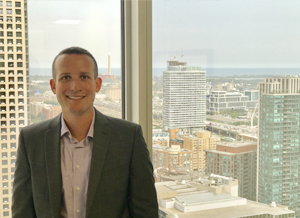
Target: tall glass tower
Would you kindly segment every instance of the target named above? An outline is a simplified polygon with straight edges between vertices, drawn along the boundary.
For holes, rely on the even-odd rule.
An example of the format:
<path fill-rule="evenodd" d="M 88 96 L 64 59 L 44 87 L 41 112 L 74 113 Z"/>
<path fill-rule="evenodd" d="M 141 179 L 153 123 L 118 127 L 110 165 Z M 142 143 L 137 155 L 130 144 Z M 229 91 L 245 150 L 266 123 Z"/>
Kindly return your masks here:
<path fill-rule="evenodd" d="M 259 96 L 259 145 L 258 168 L 258 201 L 267 204 L 274 202 L 278 204 L 289 206 L 289 209 L 296 211 L 296 217 L 300 217 L 300 166 L 300 107 L 300 79 L 296 76 L 287 76 L 283 77 L 266 78 L 260 85 Z"/>
<path fill-rule="evenodd" d="M 206 99 L 205 95 L 206 87 L 206 71 L 201 71 L 200 67 L 192 67 L 186 66 L 186 62 L 181 62 L 173 60 L 168 62 L 168 70 L 163 72 L 163 107 L 164 129 L 168 131 L 168 128 L 179 128 L 182 133 L 195 133 L 198 131 L 203 130 L 206 117 Z"/>
<path fill-rule="evenodd" d="M 12 217 L 10 211 L 11 205 L 12 187 L 14 175 L 17 147 L 17 142 L 20 129 L 28 124 L 28 95 L 27 91 L 28 71 L 28 50 L 27 17 L 27 0 L 0 0 L 0 120 L 1 124 L 0 131 L 1 154 L 0 169 L 0 177 L 1 181 L 0 185 L 0 218 Z"/>

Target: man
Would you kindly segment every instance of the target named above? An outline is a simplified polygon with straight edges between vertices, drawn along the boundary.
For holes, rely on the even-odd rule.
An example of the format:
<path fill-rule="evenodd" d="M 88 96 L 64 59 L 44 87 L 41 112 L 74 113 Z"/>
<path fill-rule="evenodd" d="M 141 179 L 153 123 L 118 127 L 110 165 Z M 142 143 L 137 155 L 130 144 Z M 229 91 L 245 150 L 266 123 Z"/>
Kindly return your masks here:
<path fill-rule="evenodd" d="M 52 69 L 53 77 L 50 81 L 51 88 L 62 108 L 62 114 L 56 118 L 23 128 L 20 132 L 13 193 L 12 213 L 14 218 L 30 218 L 34 217 L 43 218 L 97 218 L 146 217 L 153 218 L 158 217 L 158 209 L 156 193 L 154 186 L 153 170 L 148 151 L 139 125 L 123 120 L 109 117 L 102 114 L 93 107 L 95 93 L 100 90 L 102 81 L 98 76 L 97 64 L 93 56 L 87 50 L 77 47 L 71 47 L 60 52 L 53 61 Z"/>

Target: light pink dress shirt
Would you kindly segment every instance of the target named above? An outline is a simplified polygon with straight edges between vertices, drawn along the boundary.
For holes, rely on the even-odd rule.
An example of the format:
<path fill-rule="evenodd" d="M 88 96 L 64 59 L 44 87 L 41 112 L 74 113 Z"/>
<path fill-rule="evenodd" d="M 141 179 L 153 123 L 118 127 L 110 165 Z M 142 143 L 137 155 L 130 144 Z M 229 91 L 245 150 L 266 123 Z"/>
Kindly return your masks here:
<path fill-rule="evenodd" d="M 70 132 L 62 116 L 61 123 L 62 123 L 61 130 L 61 161 L 62 183 L 62 189 L 63 199 L 61 211 L 61 218 L 85 218 L 86 207 L 87 193 L 91 160 L 93 143 L 94 124 L 95 118 L 95 113 L 94 111 L 92 122 L 88 132 L 86 138 L 79 142 L 74 138 L 72 137 Z"/>

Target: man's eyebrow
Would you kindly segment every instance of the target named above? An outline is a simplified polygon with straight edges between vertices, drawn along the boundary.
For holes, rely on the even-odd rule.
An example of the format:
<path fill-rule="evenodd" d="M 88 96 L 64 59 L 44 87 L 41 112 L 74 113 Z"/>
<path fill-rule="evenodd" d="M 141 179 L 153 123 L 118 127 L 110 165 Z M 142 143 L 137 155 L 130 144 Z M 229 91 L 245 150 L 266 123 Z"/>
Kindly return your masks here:
<path fill-rule="evenodd" d="M 68 75 L 70 75 L 70 73 L 66 72 L 64 73 L 62 73 L 58 76 L 60 77 Z"/>

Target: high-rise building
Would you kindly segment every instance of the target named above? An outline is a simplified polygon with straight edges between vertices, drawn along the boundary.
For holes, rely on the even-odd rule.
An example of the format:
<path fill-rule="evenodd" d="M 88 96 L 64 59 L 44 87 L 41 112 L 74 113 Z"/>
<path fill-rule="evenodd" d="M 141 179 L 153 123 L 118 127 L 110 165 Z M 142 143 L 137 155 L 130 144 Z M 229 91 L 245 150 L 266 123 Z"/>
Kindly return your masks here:
<path fill-rule="evenodd" d="M 238 180 L 239 186 L 238 195 L 249 200 L 256 201 L 256 174 L 257 162 L 256 164 L 257 156 L 257 142 L 248 142 L 218 143 L 215 150 L 207 150 L 206 153 L 206 167 L 205 167 L 207 175 L 215 174 L 228 177 L 231 177 Z"/>
<path fill-rule="evenodd" d="M 205 151 L 208 150 L 214 150 L 216 149 L 216 145 L 220 142 L 220 138 L 213 135 L 208 131 L 201 131 L 197 132 L 197 136 L 192 135 L 184 137 L 184 142 L 183 147 L 186 149 L 193 151 L 193 170 L 197 170 L 206 168 L 205 167 L 206 160 Z"/>
<path fill-rule="evenodd" d="M 1 152 L 0 173 L 1 177 L 0 196 L 0 217 L 11 217 L 10 207 L 11 207 L 12 186 L 14 175 L 17 147 L 17 141 L 20 128 L 28 124 L 28 95 L 27 91 L 28 71 L 28 55 L 27 10 L 27 0 L 21 0 L 17 1 L 13 0 L 8 1 L 0 0 L 0 96 L 1 130 Z"/>
<path fill-rule="evenodd" d="M 186 62 L 181 62 L 175 60 L 171 61 L 168 61 L 168 70 L 163 72 L 163 109 L 164 127 L 166 131 L 169 128 L 179 128 L 182 133 L 194 133 L 203 129 L 205 125 L 204 122 L 206 118 L 206 98 L 205 94 L 206 88 L 206 71 L 201 71 L 200 67 L 190 67 L 186 65 Z"/>
<path fill-rule="evenodd" d="M 266 78 L 263 82 L 259 84 L 259 143 L 258 168 L 258 201 L 267 204 L 273 202 L 284 205 L 289 206 L 289 209 L 296 211 L 296 217 L 300 217 L 300 166 L 300 79 L 296 76 L 284 76 L 280 77 Z"/>

